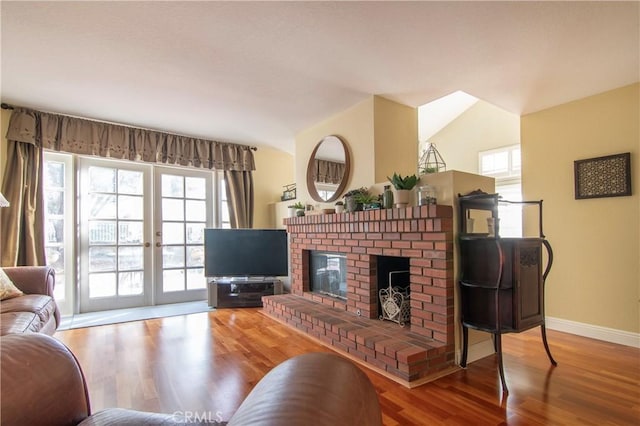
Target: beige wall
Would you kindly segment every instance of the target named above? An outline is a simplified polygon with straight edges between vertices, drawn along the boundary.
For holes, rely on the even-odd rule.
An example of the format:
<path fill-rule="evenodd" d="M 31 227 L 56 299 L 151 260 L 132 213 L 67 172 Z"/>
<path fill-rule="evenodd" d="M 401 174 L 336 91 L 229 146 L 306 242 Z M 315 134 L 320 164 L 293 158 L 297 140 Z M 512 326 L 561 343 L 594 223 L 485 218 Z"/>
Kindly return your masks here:
<path fill-rule="evenodd" d="M 417 109 L 378 96 L 374 96 L 374 135 L 375 169 L 374 182 L 383 182 L 395 172 L 405 175 L 415 174 L 417 170 L 418 143 L 417 138 Z"/>
<path fill-rule="evenodd" d="M 11 115 L 11 111 L 2 109 L 0 112 L 0 176 L 0 188 L 3 181 L 5 167 L 6 163 L 7 145 L 6 137 L 5 136 L 7 132 L 9 121 Z"/>
<path fill-rule="evenodd" d="M 478 152 L 513 145 L 520 143 L 520 117 L 480 100 L 454 120 L 448 125 L 428 140 L 435 144 L 447 165 L 447 170 L 457 170 L 472 173 L 478 173 Z"/>
<path fill-rule="evenodd" d="M 343 112 L 300 132 L 296 136 L 295 172 L 298 200 L 304 203 L 317 204 L 309 195 L 306 183 L 306 173 L 308 161 L 315 146 L 327 135 L 337 135 L 344 139 L 350 152 L 351 160 L 351 174 L 347 188 L 353 188 L 372 185 L 374 181 L 374 151 L 373 147 L 374 133 L 373 116 L 374 106 L 374 97 L 370 97 Z"/>
<path fill-rule="evenodd" d="M 640 293 L 640 225 L 640 169 L 639 165 L 640 139 L 640 84 L 635 84 L 523 116 L 521 129 L 523 194 L 526 199 L 544 199 L 544 230 L 555 251 L 555 263 L 548 279 L 546 312 L 548 316 L 635 333 L 640 331 L 639 297 Z M 631 151 L 633 196 L 582 200 L 574 200 L 573 161 L 577 160 Z"/>
<path fill-rule="evenodd" d="M 273 203 L 279 201 L 283 190 L 283 186 L 293 183 L 295 179 L 294 172 L 294 159 L 293 155 L 267 147 L 260 147 L 254 154 L 256 169 L 253 174 L 254 186 L 255 186 L 254 197 L 254 228 L 273 228 L 275 221 Z"/>
<path fill-rule="evenodd" d="M 403 174 L 412 174 L 416 172 L 417 164 L 417 110 L 377 96 L 373 96 L 339 114 L 300 132 L 296 137 L 296 148 L 295 163 L 298 200 L 314 205 L 319 204 L 312 200 L 306 187 L 306 171 L 309 158 L 316 144 L 326 135 L 338 135 L 346 141 L 351 157 L 351 175 L 347 186 L 347 190 L 364 186 L 371 187 L 377 182 L 387 182 L 386 177 L 396 171 Z"/>

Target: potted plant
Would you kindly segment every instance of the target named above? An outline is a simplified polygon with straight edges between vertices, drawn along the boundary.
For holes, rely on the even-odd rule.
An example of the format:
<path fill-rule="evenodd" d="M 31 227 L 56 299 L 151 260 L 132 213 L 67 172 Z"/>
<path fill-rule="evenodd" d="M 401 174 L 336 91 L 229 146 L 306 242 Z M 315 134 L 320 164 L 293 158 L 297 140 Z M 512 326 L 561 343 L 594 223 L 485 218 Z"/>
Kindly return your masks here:
<path fill-rule="evenodd" d="M 344 202 L 340 201 L 337 201 L 335 204 L 335 212 L 338 213 L 342 213 L 344 210 Z"/>
<path fill-rule="evenodd" d="M 418 181 L 416 174 L 404 177 L 396 173 L 394 173 L 393 177 L 388 177 L 389 182 L 393 185 L 396 191 L 395 198 L 396 203 L 396 207 L 404 207 L 408 205 L 410 197 L 410 190 L 414 188 Z"/>
<path fill-rule="evenodd" d="M 379 197 L 368 192 L 364 193 L 361 193 L 355 196 L 357 202 L 363 206 L 363 210 L 371 210 L 380 208 L 380 204 Z"/>
<path fill-rule="evenodd" d="M 367 188 L 362 187 L 355 189 L 351 190 L 344 194 L 346 210 L 347 212 L 351 212 L 355 211 L 362 210 L 362 204 L 358 202 L 357 196 L 362 194 L 366 194 L 369 192 Z"/>
<path fill-rule="evenodd" d="M 304 204 L 300 202 L 296 202 L 295 204 L 291 205 L 288 206 L 288 216 L 290 217 L 303 216 L 304 214 L 305 206 Z M 299 213 L 301 210 L 302 214 Z"/>
<path fill-rule="evenodd" d="M 439 172 L 437 167 L 426 167 L 421 170 L 421 174 L 430 174 Z"/>

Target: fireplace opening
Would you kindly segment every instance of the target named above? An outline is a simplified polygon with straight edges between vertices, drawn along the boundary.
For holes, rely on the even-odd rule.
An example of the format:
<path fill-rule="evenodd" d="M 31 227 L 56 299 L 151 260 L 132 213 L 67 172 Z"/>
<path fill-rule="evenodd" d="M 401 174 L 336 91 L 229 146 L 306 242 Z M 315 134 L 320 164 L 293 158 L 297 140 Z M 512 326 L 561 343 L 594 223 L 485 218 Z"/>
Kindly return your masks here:
<path fill-rule="evenodd" d="M 316 251 L 310 251 L 310 273 L 310 291 L 338 298 L 343 300 L 347 300 L 347 259 L 345 254 L 332 252 Z"/>
<path fill-rule="evenodd" d="M 380 318 L 397 322 L 403 325 L 410 322 L 410 310 L 409 306 L 410 288 L 410 259 L 406 257 L 377 256 L 377 285 L 379 297 L 378 298 L 378 313 Z"/>

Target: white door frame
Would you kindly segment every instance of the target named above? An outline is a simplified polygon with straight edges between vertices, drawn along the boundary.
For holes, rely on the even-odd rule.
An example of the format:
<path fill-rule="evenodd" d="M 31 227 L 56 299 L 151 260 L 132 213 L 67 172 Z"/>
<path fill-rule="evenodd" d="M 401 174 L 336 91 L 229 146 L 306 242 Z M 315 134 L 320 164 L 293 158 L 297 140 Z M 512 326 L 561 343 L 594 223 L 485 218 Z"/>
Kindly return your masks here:
<path fill-rule="evenodd" d="M 141 163 L 82 157 L 78 161 L 80 205 L 78 218 L 79 222 L 79 247 L 80 277 L 79 312 L 86 312 L 126 308 L 150 305 L 154 303 L 152 290 L 153 252 L 151 248 L 152 234 L 152 212 L 154 191 L 152 177 L 152 166 Z M 136 246 L 144 246 L 142 267 L 143 279 L 143 293 L 138 295 L 120 295 L 95 298 L 91 298 L 89 294 L 89 214 L 88 210 L 89 202 L 89 167 L 101 167 L 140 172 L 143 174 L 143 210 L 142 215 L 143 233 L 142 242 Z M 123 246 L 118 241 L 116 236 L 116 241 L 108 246 L 119 248 Z M 116 232 L 118 223 L 121 219 L 116 219 Z M 116 261 L 116 274 L 118 274 L 118 266 Z"/>
<path fill-rule="evenodd" d="M 210 227 L 213 223 L 215 198 L 214 193 L 214 172 L 183 168 L 160 166 L 154 166 L 154 184 L 157 192 L 154 202 L 154 218 L 153 245 L 155 262 L 154 277 L 154 296 L 155 304 L 161 304 L 203 300 L 207 298 L 206 281 L 204 274 L 204 263 L 202 263 L 202 288 L 191 289 L 186 288 L 182 291 L 164 292 L 164 278 L 163 251 L 164 247 L 172 246 L 176 248 L 185 247 L 184 268 L 168 268 L 167 270 L 177 271 L 182 269 L 186 280 L 189 269 L 194 271 L 197 267 L 187 265 L 186 251 L 189 246 L 186 242 L 182 244 L 164 244 L 162 232 L 163 224 L 163 210 L 162 175 L 169 175 L 180 176 L 184 178 L 200 178 L 205 179 L 205 199 L 190 199 L 185 195 L 184 201 L 205 202 L 205 212 L 203 216 L 205 222 L 198 221 L 190 222 L 186 218 L 182 221 L 185 225 L 189 223 L 202 223 L 204 227 Z M 204 247 L 202 247 L 202 262 L 204 262 Z M 185 215 L 190 214 L 186 209 Z M 177 202 L 181 198 L 175 198 Z M 181 223 L 176 220 L 175 224 Z M 187 234 L 185 229 L 185 239 Z"/>

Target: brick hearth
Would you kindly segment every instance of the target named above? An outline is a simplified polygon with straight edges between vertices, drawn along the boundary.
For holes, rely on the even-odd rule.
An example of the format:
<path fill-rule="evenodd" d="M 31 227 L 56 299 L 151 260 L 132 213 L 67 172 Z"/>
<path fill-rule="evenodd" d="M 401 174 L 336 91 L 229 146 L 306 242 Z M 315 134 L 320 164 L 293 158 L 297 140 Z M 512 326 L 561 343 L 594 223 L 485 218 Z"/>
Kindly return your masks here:
<path fill-rule="evenodd" d="M 291 294 L 264 297 L 264 311 L 271 316 L 389 375 L 410 386 L 441 375 L 454 367 L 454 284 L 453 261 L 453 212 L 450 206 L 427 206 L 349 213 L 314 215 L 284 220 L 290 239 L 291 271 Z M 410 326 L 402 328 L 397 324 L 378 320 L 377 256 L 405 257 L 409 259 L 410 271 L 411 317 Z M 309 292 L 309 252 L 313 250 L 345 253 L 347 257 L 347 301 Z"/>

